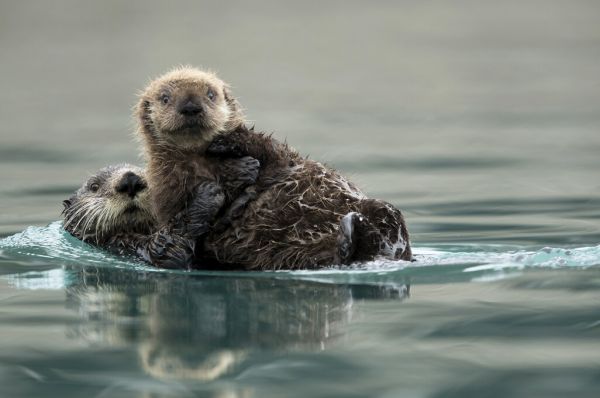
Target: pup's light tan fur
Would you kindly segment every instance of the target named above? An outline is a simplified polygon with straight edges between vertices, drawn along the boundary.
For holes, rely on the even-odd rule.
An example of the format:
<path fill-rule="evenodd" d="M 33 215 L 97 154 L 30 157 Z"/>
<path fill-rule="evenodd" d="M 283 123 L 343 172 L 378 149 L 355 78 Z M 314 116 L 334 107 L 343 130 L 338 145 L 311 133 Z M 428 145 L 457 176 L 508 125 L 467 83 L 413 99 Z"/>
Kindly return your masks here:
<path fill-rule="evenodd" d="M 160 225 L 164 225 L 191 200 L 192 192 L 201 181 L 219 181 L 219 165 L 203 156 L 209 143 L 220 133 L 233 130 L 243 123 L 243 115 L 238 103 L 229 93 L 229 87 L 213 73 L 185 66 L 176 68 L 152 81 L 142 93 L 135 111 L 138 124 L 137 134 L 142 138 L 147 165 L 147 173 L 154 212 Z M 190 97 L 203 106 L 203 115 L 200 125 L 189 126 L 186 119 L 177 110 L 177 106 Z M 214 101 L 206 97 L 210 89 L 215 95 Z M 165 96 L 169 97 L 170 103 L 162 103 Z"/>

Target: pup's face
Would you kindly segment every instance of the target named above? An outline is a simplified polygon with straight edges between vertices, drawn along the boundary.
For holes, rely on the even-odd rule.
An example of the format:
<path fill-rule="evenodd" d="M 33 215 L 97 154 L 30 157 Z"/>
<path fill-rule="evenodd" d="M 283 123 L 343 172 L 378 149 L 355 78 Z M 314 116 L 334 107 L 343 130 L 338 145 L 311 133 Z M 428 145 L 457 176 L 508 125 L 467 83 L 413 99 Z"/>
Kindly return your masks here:
<path fill-rule="evenodd" d="M 137 110 L 137 115 L 141 133 L 144 138 L 152 142 L 162 142 L 181 147 L 197 147 L 206 145 L 220 132 L 232 130 L 240 125 L 242 121 L 242 115 L 237 103 L 230 93 L 227 85 L 213 74 L 192 68 L 178 68 L 151 82 L 142 95 Z"/>
<path fill-rule="evenodd" d="M 83 241 L 99 244 L 117 233 L 149 233 L 155 222 L 150 210 L 150 199 L 143 170 L 137 167 L 125 164 L 105 167 L 91 177 L 68 199 L 63 201 L 64 229 Z"/>

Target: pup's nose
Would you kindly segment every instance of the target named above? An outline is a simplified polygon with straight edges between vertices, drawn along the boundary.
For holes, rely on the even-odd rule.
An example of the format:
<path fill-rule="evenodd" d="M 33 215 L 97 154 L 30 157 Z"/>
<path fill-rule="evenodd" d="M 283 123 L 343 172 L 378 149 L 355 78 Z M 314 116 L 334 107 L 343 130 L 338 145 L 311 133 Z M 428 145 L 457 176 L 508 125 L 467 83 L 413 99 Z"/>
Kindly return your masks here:
<path fill-rule="evenodd" d="M 202 108 L 201 107 L 190 100 L 189 101 L 179 108 L 179 113 L 186 116 L 194 116 L 202 112 Z"/>
<path fill-rule="evenodd" d="M 123 176 L 117 185 L 116 191 L 120 193 L 126 193 L 129 197 L 133 198 L 141 191 L 146 188 L 146 184 L 139 176 L 132 172 L 126 172 Z"/>

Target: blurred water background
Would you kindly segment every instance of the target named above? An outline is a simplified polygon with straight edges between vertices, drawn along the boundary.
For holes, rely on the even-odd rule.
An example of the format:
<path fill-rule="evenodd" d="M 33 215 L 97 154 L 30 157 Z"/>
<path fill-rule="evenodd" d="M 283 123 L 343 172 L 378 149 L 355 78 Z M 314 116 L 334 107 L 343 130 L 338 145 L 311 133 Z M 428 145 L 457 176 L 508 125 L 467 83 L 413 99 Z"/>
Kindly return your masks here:
<path fill-rule="evenodd" d="M 220 397 L 315 396 L 330 397 L 596 397 L 600 386 L 600 72 L 600 2 L 590 0 L 306 2 L 58 1 L 0 1 L 0 280 L 0 397 L 124 397 L 201 396 Z M 131 114 L 137 92 L 152 78 L 180 63 L 212 68 L 230 83 L 257 129 L 273 132 L 303 153 L 338 168 L 372 196 L 390 201 L 405 212 L 419 261 L 413 264 L 376 262 L 348 269 L 313 272 L 239 274 L 162 272 L 94 250 L 62 233 L 58 222 L 62 201 L 92 172 L 105 165 L 124 161 L 141 164 Z"/>

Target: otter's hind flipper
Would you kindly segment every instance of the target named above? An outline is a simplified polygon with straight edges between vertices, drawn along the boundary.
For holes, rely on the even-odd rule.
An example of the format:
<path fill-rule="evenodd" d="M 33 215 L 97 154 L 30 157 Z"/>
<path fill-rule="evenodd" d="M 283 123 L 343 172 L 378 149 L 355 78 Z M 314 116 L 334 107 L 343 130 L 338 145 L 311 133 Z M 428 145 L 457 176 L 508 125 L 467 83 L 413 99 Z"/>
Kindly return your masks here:
<path fill-rule="evenodd" d="M 364 214 L 381 234 L 381 245 L 379 254 L 390 259 L 412 261 L 412 253 L 409 235 L 404 218 L 400 210 L 385 201 L 374 199 L 366 199 L 361 202 L 360 210 Z"/>
<path fill-rule="evenodd" d="M 381 237 L 377 230 L 363 214 L 355 212 L 350 212 L 341 219 L 337 240 L 337 246 L 335 256 L 338 264 L 349 264 L 355 261 L 365 261 L 372 260 L 379 251 Z"/>

